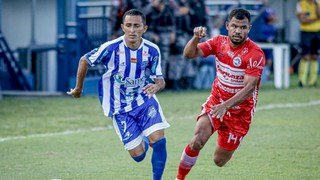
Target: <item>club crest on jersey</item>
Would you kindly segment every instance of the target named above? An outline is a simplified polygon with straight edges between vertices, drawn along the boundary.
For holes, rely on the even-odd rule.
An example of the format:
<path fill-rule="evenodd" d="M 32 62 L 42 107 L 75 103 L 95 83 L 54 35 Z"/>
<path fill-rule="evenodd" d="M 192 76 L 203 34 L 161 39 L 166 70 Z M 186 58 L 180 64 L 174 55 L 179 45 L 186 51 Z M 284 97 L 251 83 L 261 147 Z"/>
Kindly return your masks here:
<path fill-rule="evenodd" d="M 241 64 L 241 58 L 239 57 L 235 57 L 233 60 L 233 64 L 234 66 L 239 67 Z"/>

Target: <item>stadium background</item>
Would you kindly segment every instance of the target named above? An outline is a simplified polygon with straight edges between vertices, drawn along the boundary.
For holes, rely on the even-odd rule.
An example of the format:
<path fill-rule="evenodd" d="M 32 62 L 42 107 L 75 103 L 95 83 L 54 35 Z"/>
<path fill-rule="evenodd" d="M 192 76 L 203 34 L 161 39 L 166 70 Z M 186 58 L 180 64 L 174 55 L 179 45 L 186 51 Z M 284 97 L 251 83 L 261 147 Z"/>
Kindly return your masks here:
<path fill-rule="evenodd" d="M 0 19 L 1 41 L 6 41 L 10 49 L 6 49 L 3 51 L 9 51 L 13 56 L 6 61 L 5 54 L 1 52 L 0 65 L 0 73 L 2 94 L 12 93 L 12 90 L 30 90 L 34 92 L 39 92 L 47 94 L 58 94 L 67 90 L 73 86 L 78 60 L 82 54 L 95 47 L 106 40 L 111 38 L 112 19 L 114 19 L 111 14 L 113 8 L 117 6 L 117 1 L 113 0 L 98 1 L 88 0 L 89 1 L 78 0 L 0 0 Z M 295 15 L 295 6 L 296 0 L 270 0 L 268 5 L 276 11 L 278 18 L 277 25 L 277 37 L 276 42 L 287 45 L 290 49 L 289 59 L 291 64 L 296 65 L 299 58 L 299 23 Z M 206 0 L 205 2 L 209 10 L 209 16 L 221 15 L 223 18 L 232 7 L 243 7 L 249 9 L 253 15 L 253 28 L 249 36 L 254 40 L 257 39 L 257 35 L 260 27 L 261 17 L 263 6 L 261 0 L 233 0 L 229 1 L 211 0 Z M 86 83 L 85 94 L 93 94 L 97 92 L 95 87 L 97 79 L 96 74 L 102 70 L 98 67 L 90 70 Z M 289 85 L 283 86 L 279 85 L 280 88 L 287 88 Z M 222 25 L 221 34 L 225 32 Z M 95 26 L 100 27 L 93 30 Z"/>

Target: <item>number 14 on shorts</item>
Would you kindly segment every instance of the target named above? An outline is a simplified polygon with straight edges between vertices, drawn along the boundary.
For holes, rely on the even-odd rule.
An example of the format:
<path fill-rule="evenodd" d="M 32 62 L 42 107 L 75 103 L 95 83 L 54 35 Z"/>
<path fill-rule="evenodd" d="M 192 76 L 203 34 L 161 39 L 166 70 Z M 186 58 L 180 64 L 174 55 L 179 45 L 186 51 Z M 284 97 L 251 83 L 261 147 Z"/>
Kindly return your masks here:
<path fill-rule="evenodd" d="M 238 140 L 239 142 L 240 143 L 243 137 L 244 136 L 236 136 L 232 133 L 229 133 L 229 135 L 227 143 L 229 143 L 233 142 L 235 145 L 237 142 Z"/>

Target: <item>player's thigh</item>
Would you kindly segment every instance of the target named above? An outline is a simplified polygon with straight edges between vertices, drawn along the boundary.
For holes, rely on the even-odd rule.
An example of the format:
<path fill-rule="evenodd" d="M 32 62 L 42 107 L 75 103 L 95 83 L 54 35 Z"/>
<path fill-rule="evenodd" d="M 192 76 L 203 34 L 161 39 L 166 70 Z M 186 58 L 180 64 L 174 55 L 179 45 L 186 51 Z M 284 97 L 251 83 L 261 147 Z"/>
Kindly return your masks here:
<path fill-rule="evenodd" d="M 163 113 L 161 106 L 155 98 L 151 98 L 141 107 L 142 109 L 139 113 L 140 116 L 138 125 L 141 130 L 143 133 L 143 135 L 148 137 L 151 143 L 152 143 L 163 137 L 164 137 L 164 129 L 168 128 L 170 126 L 166 120 Z"/>
<path fill-rule="evenodd" d="M 242 134 L 236 134 L 231 131 L 230 130 L 227 126 L 221 126 L 218 130 L 218 140 L 216 149 L 214 155 L 214 159 L 219 161 L 225 161 L 225 162 L 229 160 L 234 152 L 240 145 L 241 142 L 245 135 L 246 134 L 240 135 Z"/>
<path fill-rule="evenodd" d="M 320 32 L 318 33 L 314 33 L 312 38 L 311 45 L 311 53 L 312 57 L 310 58 L 314 59 L 317 59 L 317 55 L 320 53 L 318 53 L 320 49 Z"/>
<path fill-rule="evenodd" d="M 309 58 L 310 57 L 306 57 L 309 56 L 311 53 L 311 48 L 312 50 L 311 44 L 313 35 L 311 34 L 313 33 L 305 32 L 301 32 L 301 38 L 300 45 L 302 52 L 301 52 L 303 57 L 304 56 L 305 58 Z"/>
<path fill-rule="evenodd" d="M 135 119 L 134 119 L 130 116 L 128 116 L 126 112 L 122 114 L 116 115 L 113 118 L 113 125 L 116 132 L 118 136 L 122 142 L 124 146 L 124 148 L 130 152 L 138 152 L 142 149 L 141 154 L 143 151 L 143 145 L 142 147 L 143 136 L 142 132 Z"/>
<path fill-rule="evenodd" d="M 227 150 L 223 148 L 218 145 L 217 146 L 214 153 L 214 161 L 218 166 L 222 166 L 228 162 L 231 158 L 233 154 L 236 151 L 234 150 Z"/>
<path fill-rule="evenodd" d="M 130 150 L 128 150 L 128 151 L 130 155 L 130 156 L 135 157 L 139 156 L 140 155 L 145 152 L 145 147 L 143 145 L 143 141 L 141 141 L 141 143 L 137 146 L 134 148 Z"/>
<path fill-rule="evenodd" d="M 164 131 L 165 130 L 161 129 L 159 130 L 158 130 L 152 133 L 148 136 L 148 138 L 151 144 L 158 141 L 160 139 L 164 138 Z"/>

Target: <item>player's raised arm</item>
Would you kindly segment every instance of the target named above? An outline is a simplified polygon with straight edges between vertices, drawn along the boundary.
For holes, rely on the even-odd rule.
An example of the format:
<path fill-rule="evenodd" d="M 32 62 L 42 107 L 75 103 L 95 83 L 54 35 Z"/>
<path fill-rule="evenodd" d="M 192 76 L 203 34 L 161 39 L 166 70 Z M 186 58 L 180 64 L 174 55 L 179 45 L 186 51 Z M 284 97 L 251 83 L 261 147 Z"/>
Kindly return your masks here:
<path fill-rule="evenodd" d="M 80 97 L 82 93 L 84 80 L 87 73 L 88 67 L 88 63 L 85 57 L 86 56 L 82 56 L 79 62 L 77 73 L 76 85 L 75 88 L 71 89 L 70 90 L 67 94 L 72 96 L 76 98 L 80 98 Z"/>
<path fill-rule="evenodd" d="M 194 30 L 194 34 L 193 36 L 186 45 L 184 49 L 183 54 L 186 58 L 190 58 L 190 59 L 203 56 L 203 53 L 201 49 L 197 47 L 198 43 L 200 42 L 201 38 L 205 37 L 207 35 L 206 31 L 207 31 L 205 27 L 199 26 L 201 27 L 195 27 Z"/>

